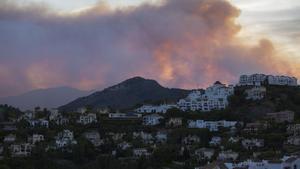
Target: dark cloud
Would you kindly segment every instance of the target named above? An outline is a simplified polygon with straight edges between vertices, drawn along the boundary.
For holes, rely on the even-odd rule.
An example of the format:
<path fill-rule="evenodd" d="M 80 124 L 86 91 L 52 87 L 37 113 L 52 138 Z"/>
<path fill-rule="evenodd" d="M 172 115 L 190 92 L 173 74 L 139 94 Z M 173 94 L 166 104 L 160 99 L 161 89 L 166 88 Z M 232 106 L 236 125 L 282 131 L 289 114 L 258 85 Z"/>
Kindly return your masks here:
<path fill-rule="evenodd" d="M 258 72 L 295 74 L 295 68 L 290 62 L 279 56 L 269 40 L 262 40 L 254 46 L 245 45 L 241 40 L 236 37 L 241 28 L 235 21 L 241 12 L 226 0 L 170 0 L 159 6 L 144 5 L 124 10 L 112 10 L 107 6 L 100 3 L 93 8 L 73 15 L 59 15 L 52 12 L 46 7 L 41 6 L 19 7 L 6 1 L 0 2 L 0 95 L 15 94 L 25 90 L 42 87 L 49 87 L 67 85 L 87 89 L 106 86 L 133 76 L 138 75 L 156 79 L 165 85 L 181 87 L 194 87 L 203 86 L 216 80 L 231 82 L 235 81 L 240 74 Z"/>

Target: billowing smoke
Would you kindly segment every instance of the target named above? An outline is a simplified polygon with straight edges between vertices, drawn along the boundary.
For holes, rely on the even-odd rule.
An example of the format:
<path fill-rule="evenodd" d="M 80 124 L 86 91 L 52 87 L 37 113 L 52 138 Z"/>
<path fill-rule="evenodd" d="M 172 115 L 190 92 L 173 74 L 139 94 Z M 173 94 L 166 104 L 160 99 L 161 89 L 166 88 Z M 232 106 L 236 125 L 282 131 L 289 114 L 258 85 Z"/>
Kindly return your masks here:
<path fill-rule="evenodd" d="M 235 22 L 241 11 L 224 0 L 167 0 L 160 6 L 143 5 L 133 8 L 113 10 L 106 5 L 100 3 L 96 6 L 83 12 L 71 15 L 59 15 L 42 6 L 19 7 L 6 1 L 0 1 L 0 96 L 14 94 L 34 88 L 59 86 L 66 85 L 86 89 L 104 87 L 136 75 L 155 79 L 165 85 L 172 87 L 202 87 L 216 80 L 227 82 L 235 82 L 240 74 L 260 72 L 267 73 L 280 73 L 297 76 L 298 67 L 285 58 L 279 55 L 272 43 L 268 40 L 261 40 L 254 45 L 248 45 L 237 37 L 241 27 Z"/>

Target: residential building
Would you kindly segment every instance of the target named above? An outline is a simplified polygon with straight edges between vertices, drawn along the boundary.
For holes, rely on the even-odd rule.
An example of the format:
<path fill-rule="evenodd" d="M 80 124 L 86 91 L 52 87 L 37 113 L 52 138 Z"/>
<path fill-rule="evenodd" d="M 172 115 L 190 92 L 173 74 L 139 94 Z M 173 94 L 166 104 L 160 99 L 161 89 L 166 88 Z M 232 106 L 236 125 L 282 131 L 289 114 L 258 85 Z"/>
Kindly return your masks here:
<path fill-rule="evenodd" d="M 143 116 L 143 125 L 152 126 L 154 126 L 160 124 L 160 122 L 164 117 L 157 114 L 150 114 L 152 115 L 147 115 Z"/>
<path fill-rule="evenodd" d="M 244 129 L 243 130 L 248 133 L 255 133 L 259 131 L 259 130 L 263 130 L 267 129 L 268 125 L 266 123 L 262 122 L 255 122 L 253 123 L 247 123 Z"/>
<path fill-rule="evenodd" d="M 37 120 L 28 120 L 28 124 L 29 123 L 31 127 L 42 127 L 49 128 L 49 121 L 44 119 L 39 119 Z"/>
<path fill-rule="evenodd" d="M 242 145 L 245 149 L 250 150 L 254 149 L 255 148 L 260 148 L 264 147 L 264 140 L 262 139 L 257 139 L 251 138 L 253 139 L 246 139 L 242 140 Z"/>
<path fill-rule="evenodd" d="M 25 157 L 31 154 L 32 146 L 31 144 L 27 143 L 22 143 L 20 144 L 14 144 L 10 146 L 11 152 L 11 156 L 14 157 Z"/>
<path fill-rule="evenodd" d="M 239 153 L 235 152 L 231 150 L 226 150 L 228 151 L 221 151 L 218 156 L 218 160 L 226 161 L 229 160 L 237 160 L 238 156 L 239 158 Z"/>
<path fill-rule="evenodd" d="M 58 133 L 58 135 L 56 137 L 56 142 L 55 140 L 56 146 L 56 148 L 62 148 L 72 145 L 77 144 L 77 142 L 74 138 L 73 132 L 72 132 L 69 130 L 63 130 L 62 132 Z"/>
<path fill-rule="evenodd" d="M 179 127 L 183 125 L 183 121 L 182 118 L 177 117 L 173 117 L 169 119 L 166 124 L 167 127 Z"/>
<path fill-rule="evenodd" d="M 136 109 L 135 111 L 139 113 L 166 113 L 167 111 L 168 110 L 173 108 L 177 108 L 177 105 L 175 104 L 162 104 L 157 106 L 155 105 L 144 105 Z"/>
<path fill-rule="evenodd" d="M 135 119 L 137 120 L 141 118 L 142 116 L 141 114 L 133 113 L 132 112 L 128 113 L 122 113 L 116 112 L 118 113 L 109 113 L 108 116 L 110 119 L 118 120 L 122 120 Z"/>
<path fill-rule="evenodd" d="M 292 125 L 288 125 L 287 130 L 287 134 L 300 135 L 300 124 L 290 124 Z"/>
<path fill-rule="evenodd" d="M 168 136 L 167 132 L 162 131 L 158 131 L 156 134 L 155 139 L 156 137 L 156 142 L 160 143 L 164 143 L 167 142 Z"/>
<path fill-rule="evenodd" d="M 217 146 L 221 144 L 222 138 L 218 136 L 214 136 L 210 139 L 212 140 L 208 143 L 212 146 Z"/>
<path fill-rule="evenodd" d="M 100 135 L 99 132 L 95 131 L 88 131 L 90 132 L 86 132 L 83 134 L 85 138 L 89 141 L 96 147 L 97 147 L 103 144 L 103 140 L 100 139 Z"/>
<path fill-rule="evenodd" d="M 150 155 L 150 154 L 146 148 L 135 148 L 137 149 L 133 149 L 133 155 L 136 157 L 140 157 L 145 156 L 146 157 Z"/>
<path fill-rule="evenodd" d="M 89 114 L 81 114 L 77 122 L 83 125 L 91 124 L 92 123 L 97 123 L 97 118 L 96 114 L 92 113 L 87 113 Z"/>
<path fill-rule="evenodd" d="M 209 160 L 212 159 L 213 155 L 214 157 L 215 151 L 216 150 L 209 148 L 201 148 L 196 150 L 195 150 L 194 154 L 199 158 L 197 159 L 205 159 Z"/>
<path fill-rule="evenodd" d="M 298 146 L 300 146 L 300 136 L 291 136 L 287 138 L 287 144 Z"/>
<path fill-rule="evenodd" d="M 290 123 L 294 121 L 294 114 L 296 114 L 292 111 L 285 110 L 287 111 L 283 111 L 274 113 L 267 113 L 267 119 L 273 120 L 274 122 L 279 123 L 289 122 Z"/>
<path fill-rule="evenodd" d="M 6 136 L 5 136 L 3 140 L 4 143 L 12 143 L 16 141 L 16 135 L 14 134 L 10 134 Z"/>
<path fill-rule="evenodd" d="M 182 139 L 182 143 L 185 145 L 192 145 L 196 143 L 200 143 L 201 140 L 199 136 L 195 135 L 189 135 L 187 136 Z"/>
<path fill-rule="evenodd" d="M 283 76 L 277 76 L 261 74 L 253 74 L 251 75 L 241 75 L 240 77 L 239 84 L 237 85 L 243 86 L 247 85 L 248 86 L 254 85 L 256 86 L 260 86 L 265 84 L 274 85 L 280 85 L 293 86 L 297 86 L 297 80 L 295 77 Z"/>
<path fill-rule="evenodd" d="M 198 91 L 194 91 L 189 94 L 186 98 L 182 99 L 181 98 L 177 104 L 181 110 L 185 111 L 190 110 L 194 111 L 198 110 L 203 111 L 219 110 L 227 108 L 228 103 L 228 97 L 232 95 L 234 93 L 234 89 L 233 85 L 231 85 L 227 86 L 219 82 L 216 82 L 211 86 L 207 88 L 204 92 Z"/>
<path fill-rule="evenodd" d="M 261 86 L 255 86 L 250 89 L 245 90 L 246 96 L 247 94 L 246 99 L 249 100 L 259 100 L 263 99 L 266 95 L 266 91 L 267 91 L 265 87 Z"/>
<path fill-rule="evenodd" d="M 219 131 L 219 128 L 229 128 L 236 127 L 234 126 L 238 123 L 235 121 L 228 121 L 224 120 L 218 121 L 212 121 L 196 120 L 189 120 L 188 123 L 188 128 L 206 128 L 210 130 L 208 131 Z"/>
<path fill-rule="evenodd" d="M 28 137 L 28 142 L 31 142 L 34 146 L 35 143 L 40 142 L 45 140 L 44 135 L 38 134 L 34 134 L 30 137 Z"/>

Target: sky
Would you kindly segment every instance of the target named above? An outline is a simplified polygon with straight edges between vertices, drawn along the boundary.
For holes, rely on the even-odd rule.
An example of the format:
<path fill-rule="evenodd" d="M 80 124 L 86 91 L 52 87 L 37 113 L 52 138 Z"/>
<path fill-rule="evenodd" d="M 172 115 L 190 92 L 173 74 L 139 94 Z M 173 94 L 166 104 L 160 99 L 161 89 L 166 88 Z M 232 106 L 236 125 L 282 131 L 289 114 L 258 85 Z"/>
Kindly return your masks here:
<path fill-rule="evenodd" d="M 300 78 L 300 13 L 300 0 L 190 0 L 186 1 L 178 0 L 98 0 L 0 0 L 0 96 L 16 95 L 33 89 L 63 86 L 69 86 L 85 90 L 100 89 L 134 76 L 140 76 L 153 79 L 168 87 L 194 88 L 205 87 L 217 80 L 227 83 L 236 83 L 240 74 L 260 73 L 289 75 Z"/>

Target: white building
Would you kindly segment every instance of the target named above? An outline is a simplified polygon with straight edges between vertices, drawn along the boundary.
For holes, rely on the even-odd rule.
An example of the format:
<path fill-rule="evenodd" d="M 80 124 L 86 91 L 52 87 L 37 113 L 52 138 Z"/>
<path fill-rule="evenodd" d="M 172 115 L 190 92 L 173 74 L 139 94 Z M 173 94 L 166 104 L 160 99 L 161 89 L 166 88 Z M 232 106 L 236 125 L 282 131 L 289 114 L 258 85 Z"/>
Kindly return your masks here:
<path fill-rule="evenodd" d="M 226 150 L 228 151 L 221 151 L 218 156 L 218 160 L 225 160 L 223 161 L 228 160 L 236 160 L 239 156 L 239 154 L 238 153 L 231 150 Z"/>
<path fill-rule="evenodd" d="M 260 86 L 265 84 L 274 85 L 282 85 L 293 86 L 297 86 L 297 80 L 295 77 L 283 76 L 277 76 L 261 74 L 253 74 L 251 75 L 241 75 L 240 77 L 239 84 L 237 85 L 244 86 L 253 86 L 251 85 Z"/>
<path fill-rule="evenodd" d="M 217 136 L 214 136 L 210 139 L 212 140 L 208 143 L 212 146 L 217 146 L 221 144 L 222 138 Z"/>
<path fill-rule="evenodd" d="M 253 88 L 249 89 L 248 88 L 245 92 L 247 96 L 246 97 L 247 100 L 259 100 L 263 99 L 266 95 L 266 91 L 267 91 L 265 87 L 261 86 L 254 86 Z"/>
<path fill-rule="evenodd" d="M 300 158 L 296 156 L 286 156 L 276 162 L 265 160 L 254 161 L 252 160 L 243 161 L 238 163 L 228 163 L 230 162 L 224 163 L 225 169 L 248 168 L 246 169 L 299 169 L 300 167 Z"/>
<path fill-rule="evenodd" d="M 136 157 L 149 156 L 150 154 L 146 148 L 136 148 L 138 149 L 133 149 L 133 155 Z"/>
<path fill-rule="evenodd" d="M 262 139 L 245 139 L 243 140 L 242 141 L 242 146 L 246 149 L 250 150 L 251 149 L 264 147 L 264 140 Z"/>
<path fill-rule="evenodd" d="M 3 140 L 4 143 L 12 143 L 16 141 L 16 135 L 14 134 L 10 134 L 6 136 L 5 136 Z"/>
<path fill-rule="evenodd" d="M 227 108 L 228 103 L 228 96 L 233 95 L 234 93 L 234 87 L 231 85 L 227 86 L 218 82 L 217 81 L 214 85 L 207 88 L 204 93 L 203 93 L 199 91 L 194 91 L 187 96 L 186 98 L 182 99 L 179 100 L 177 104 L 181 110 L 185 111 L 190 110 L 194 111 L 198 110 L 203 111 L 219 110 Z"/>
<path fill-rule="evenodd" d="M 38 142 L 44 141 L 44 139 L 45 139 L 43 135 L 39 134 L 34 134 L 30 137 L 28 137 L 28 141 L 32 143 L 33 145 Z"/>
<path fill-rule="evenodd" d="M 97 118 L 96 114 L 92 113 L 88 113 L 90 114 L 84 114 L 80 115 L 80 116 L 77 122 L 83 125 L 85 125 L 93 123 L 97 123 Z"/>
<path fill-rule="evenodd" d="M 88 131 L 90 132 L 85 132 L 84 135 L 85 138 L 89 141 L 96 147 L 101 146 L 99 145 L 103 144 L 103 140 L 100 139 L 100 135 L 99 132 L 95 131 Z"/>
<path fill-rule="evenodd" d="M 56 141 L 55 141 L 57 149 L 58 148 L 62 148 L 70 145 L 77 144 L 77 142 L 74 138 L 73 132 L 72 132 L 69 130 L 63 130 L 62 132 L 58 133 L 58 135 L 56 137 Z"/>
<path fill-rule="evenodd" d="M 298 146 L 300 145 L 300 136 L 291 136 L 287 138 L 287 144 Z"/>
<path fill-rule="evenodd" d="M 172 108 L 177 108 L 177 105 L 173 104 L 163 104 L 161 105 L 156 106 L 154 105 L 144 105 L 139 108 L 138 107 L 135 111 L 139 113 L 166 113 L 167 111 L 168 110 Z"/>
<path fill-rule="evenodd" d="M 152 126 L 154 126 L 160 124 L 160 120 L 163 119 L 163 116 L 161 116 L 157 114 L 150 114 L 152 115 L 147 115 L 143 116 L 143 125 Z"/>
<path fill-rule="evenodd" d="M 210 160 L 213 156 L 215 154 L 215 150 L 210 148 L 201 148 L 194 151 L 196 152 L 194 154 L 200 159 L 205 159 Z"/>
<path fill-rule="evenodd" d="M 47 120 L 41 119 L 37 119 L 39 120 L 29 120 L 28 123 L 29 123 L 31 127 L 42 127 L 49 128 L 49 121 Z"/>
<path fill-rule="evenodd" d="M 25 157 L 31 154 L 32 146 L 31 144 L 27 143 L 22 143 L 20 144 L 14 144 L 10 146 L 11 152 L 11 156 L 14 157 Z"/>
<path fill-rule="evenodd" d="M 235 125 L 238 123 L 235 121 L 228 121 L 224 120 L 220 121 L 212 121 L 196 120 L 189 120 L 188 123 L 188 127 L 191 128 L 206 128 L 210 130 L 208 131 L 216 131 L 220 130 L 218 129 L 222 127 L 224 128 L 228 128 L 235 127 Z"/>

